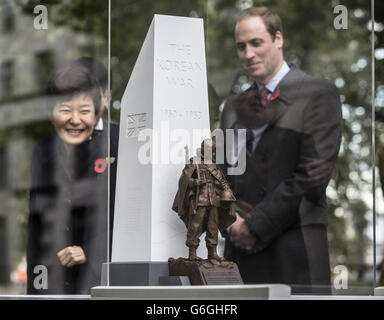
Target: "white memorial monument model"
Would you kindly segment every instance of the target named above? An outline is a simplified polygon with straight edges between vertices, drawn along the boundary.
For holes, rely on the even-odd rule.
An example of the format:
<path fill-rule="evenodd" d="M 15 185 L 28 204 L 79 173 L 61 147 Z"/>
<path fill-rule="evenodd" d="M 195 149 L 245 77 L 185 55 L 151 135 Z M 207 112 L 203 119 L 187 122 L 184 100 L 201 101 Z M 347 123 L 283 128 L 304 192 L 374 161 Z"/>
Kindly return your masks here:
<path fill-rule="evenodd" d="M 192 156 L 204 138 L 210 137 L 207 82 L 203 19 L 159 15 L 155 15 L 147 34 L 122 99 L 120 121 L 120 132 L 112 247 L 112 264 L 103 266 L 102 284 L 145 285 L 158 284 L 158 276 L 168 273 L 168 257 L 187 256 L 185 225 L 171 208 L 178 186 L 178 180 L 187 158 Z M 206 255 L 206 248 L 201 246 L 199 254 Z"/>
<path fill-rule="evenodd" d="M 117 172 L 115 211 L 113 235 L 112 262 L 139 262 L 167 261 L 169 257 L 186 255 L 185 236 L 185 227 L 175 213 L 171 209 L 178 185 L 178 179 L 185 164 L 184 146 L 187 145 L 191 153 L 199 146 L 204 137 L 210 137 L 206 67 L 203 23 L 202 19 L 155 15 L 148 32 L 123 97 L 121 110 L 120 123 L 119 158 Z M 206 134 L 193 139 L 193 131 Z M 185 136 L 185 132 L 189 134 L 189 139 Z"/>

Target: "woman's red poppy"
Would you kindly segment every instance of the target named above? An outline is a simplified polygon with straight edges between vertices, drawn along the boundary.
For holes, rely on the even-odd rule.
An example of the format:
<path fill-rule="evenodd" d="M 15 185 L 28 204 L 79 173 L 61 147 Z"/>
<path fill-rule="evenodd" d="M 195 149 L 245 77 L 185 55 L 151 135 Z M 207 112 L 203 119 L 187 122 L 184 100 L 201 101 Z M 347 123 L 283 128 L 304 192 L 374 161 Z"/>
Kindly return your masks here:
<path fill-rule="evenodd" d="M 100 173 L 104 172 L 106 168 L 105 162 L 104 159 L 100 158 L 96 160 L 95 159 L 94 166 L 95 164 L 94 168 L 95 172 Z"/>

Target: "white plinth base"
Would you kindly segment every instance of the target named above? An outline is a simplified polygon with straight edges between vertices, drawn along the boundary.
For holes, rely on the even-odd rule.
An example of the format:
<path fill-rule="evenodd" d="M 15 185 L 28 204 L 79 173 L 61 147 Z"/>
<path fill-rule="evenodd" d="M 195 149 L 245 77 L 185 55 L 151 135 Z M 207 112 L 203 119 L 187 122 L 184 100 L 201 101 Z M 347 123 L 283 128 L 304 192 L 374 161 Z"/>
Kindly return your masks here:
<path fill-rule="evenodd" d="M 149 286 L 145 287 L 141 286 L 102 286 L 91 288 L 91 295 L 92 299 L 126 299 L 139 300 L 146 299 L 169 300 L 186 300 L 190 299 L 197 300 L 264 300 L 287 299 L 290 297 L 291 290 L 289 286 L 281 284 L 265 284 L 261 285 L 257 285 L 205 286 Z"/>
<path fill-rule="evenodd" d="M 384 296 L 384 287 L 378 287 L 374 289 L 374 296 Z"/>

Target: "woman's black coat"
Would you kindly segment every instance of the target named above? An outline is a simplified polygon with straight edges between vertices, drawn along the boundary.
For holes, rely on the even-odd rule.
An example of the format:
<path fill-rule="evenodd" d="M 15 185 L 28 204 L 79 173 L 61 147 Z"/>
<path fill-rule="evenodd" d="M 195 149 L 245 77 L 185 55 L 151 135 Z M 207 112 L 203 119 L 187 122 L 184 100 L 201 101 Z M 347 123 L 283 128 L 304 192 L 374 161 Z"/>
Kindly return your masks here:
<path fill-rule="evenodd" d="M 92 135 L 92 139 L 76 147 L 72 156 L 68 156 L 61 141 L 56 134 L 38 142 L 35 147 L 32 158 L 31 169 L 30 210 L 28 231 L 27 256 L 27 273 L 28 277 L 27 292 L 31 294 L 89 294 L 91 287 L 100 285 L 101 269 L 102 263 L 107 262 L 107 169 L 101 164 L 108 157 L 107 136 L 107 130 L 95 131 Z M 118 134 L 118 127 L 111 124 L 111 172 L 110 205 L 111 219 L 110 226 L 113 226 L 113 215 L 117 160 Z M 57 255 L 60 250 L 73 245 L 81 246 L 87 259 L 85 263 L 69 268 L 62 266 Z M 46 267 L 48 272 L 47 285 L 46 289 L 42 278 L 41 268 L 34 268 L 39 265 Z"/>

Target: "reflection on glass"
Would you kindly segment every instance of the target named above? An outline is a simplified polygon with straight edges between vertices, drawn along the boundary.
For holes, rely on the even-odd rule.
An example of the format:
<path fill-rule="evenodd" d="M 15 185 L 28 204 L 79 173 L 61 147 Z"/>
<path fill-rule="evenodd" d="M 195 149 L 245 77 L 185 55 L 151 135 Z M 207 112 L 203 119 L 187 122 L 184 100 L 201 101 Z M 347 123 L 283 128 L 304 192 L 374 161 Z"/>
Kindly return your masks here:
<path fill-rule="evenodd" d="M 95 80 L 99 103 L 87 111 L 93 112 L 93 118 L 88 119 L 88 127 L 66 131 L 65 125 L 60 128 L 62 119 L 56 115 L 62 111 L 44 95 L 47 84 L 57 70 L 65 68 L 80 57 L 96 57 L 103 65 L 107 60 L 107 1 L 98 1 L 96 5 L 91 5 L 86 1 L 66 2 L 29 0 L 17 1 L 3 0 L 0 4 L 0 43 L 2 50 L 0 61 L 0 113 L 3 120 L 0 126 L 0 197 L 2 205 L 0 212 L 0 294 L 27 293 L 27 242 L 35 247 L 34 257 L 46 255 L 36 262 L 49 268 L 61 262 L 57 254 L 68 246 L 77 245 L 87 247 L 87 243 L 97 243 L 102 237 L 106 238 L 106 191 L 106 173 L 95 172 L 95 159 L 106 159 L 107 138 L 102 126 L 96 127 L 94 122 L 102 115 L 105 99 L 104 80 Z M 82 263 L 82 270 L 88 264 L 92 270 L 86 273 L 89 279 L 83 279 L 82 283 L 99 284 L 101 263 L 106 261 L 106 240 L 97 249 L 86 253 L 87 263 Z M 76 287 L 63 287 L 67 281 L 52 271 L 48 279 L 48 289 L 33 293 L 85 293 L 89 291 L 79 281 Z M 78 144 L 81 139 L 91 137 L 93 142 L 84 142 L 98 147 L 78 147 L 72 158 L 63 150 L 61 157 L 47 147 L 50 140 L 60 151 L 60 146 Z M 81 104 L 80 114 L 85 116 L 84 106 L 91 102 L 86 99 L 81 101 L 75 98 L 91 96 L 74 94 L 59 102 L 71 102 L 68 107 Z M 28 224 L 29 216 L 38 217 L 30 223 L 41 225 L 31 233 Z M 79 277 L 82 271 L 72 266 L 65 276 L 71 273 Z M 86 200 L 91 201 L 95 197 L 102 199 L 102 203 L 94 202 L 92 211 Z M 42 268 L 37 268 L 32 276 L 37 277 L 43 273 Z M 82 227 L 90 220 L 95 224 L 93 228 Z M 95 259 L 95 254 L 103 257 L 96 263 L 88 263 Z M 65 231 L 72 234 L 72 239 L 64 238 Z M 77 231 L 65 230 L 69 223 Z M 65 198 L 73 204 L 59 202 Z M 68 177 L 73 178 L 75 183 L 68 183 Z M 51 106 L 52 112 L 47 112 L 47 106 Z M 77 179 L 84 174 L 87 179 Z M 33 212 L 30 216 L 29 201 Z M 43 278 L 36 282 L 44 284 Z M 91 179 L 95 180 L 89 188 Z M 93 75 L 97 71 L 89 70 Z M 39 155 L 38 150 L 45 150 Z M 92 214 L 85 214 L 88 209 Z M 100 108 L 100 113 L 94 113 Z M 34 279 L 28 279 L 33 284 Z"/>
<path fill-rule="evenodd" d="M 71 1 L 5 0 L 0 3 L 0 45 L 2 52 L 0 59 L 0 113 L 3 120 L 0 124 L 0 241 L 0 293 L 26 293 L 26 249 L 29 211 L 30 165 L 34 144 L 52 134 L 52 126 L 46 112 L 45 87 L 55 70 L 83 56 L 96 57 L 105 64 L 107 60 L 107 1 Z M 342 105 L 343 126 L 341 146 L 336 166 L 326 192 L 327 199 L 328 237 L 330 263 L 331 289 L 333 294 L 371 294 L 373 277 L 372 218 L 372 190 L 370 138 L 371 121 L 370 100 L 370 48 L 369 44 L 370 12 L 369 4 L 348 4 L 348 30 L 335 30 L 333 9 L 322 1 L 279 1 L 271 8 L 282 16 L 284 32 L 284 58 L 312 76 L 329 80 L 338 88 Z M 173 1 L 136 1 L 114 0 L 112 7 L 111 67 L 113 74 L 113 95 L 111 103 L 111 123 L 119 123 L 120 102 L 153 13 L 200 17 L 205 19 L 210 109 L 212 130 L 218 126 L 227 97 L 246 91 L 252 84 L 238 61 L 233 31 L 236 12 L 252 5 L 253 1 L 179 1 L 177 7 Z M 377 70 L 378 88 L 376 92 L 377 150 L 381 151 L 383 138 L 382 118 L 382 67 L 378 63 Z M 375 57 L 379 62 L 383 59 L 382 3 L 377 1 L 375 30 L 377 38 Z M 381 192 L 377 192 L 378 230 L 377 262 L 381 262 L 383 255 L 382 208 L 383 198 Z M 46 6 L 48 14 L 48 29 L 36 29 L 34 8 L 39 5 Z M 103 168 L 101 161 L 98 168 Z"/>

